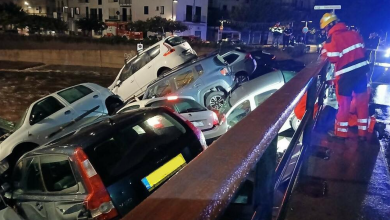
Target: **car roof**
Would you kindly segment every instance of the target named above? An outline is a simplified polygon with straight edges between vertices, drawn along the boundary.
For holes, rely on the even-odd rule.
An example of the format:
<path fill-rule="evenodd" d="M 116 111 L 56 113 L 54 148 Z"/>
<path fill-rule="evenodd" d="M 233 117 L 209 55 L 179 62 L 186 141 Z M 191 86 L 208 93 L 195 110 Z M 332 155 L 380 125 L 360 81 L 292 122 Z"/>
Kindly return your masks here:
<path fill-rule="evenodd" d="M 128 111 L 122 114 L 118 114 L 113 116 L 108 116 L 101 120 L 93 124 L 78 130 L 66 137 L 60 138 L 58 142 L 53 142 L 50 144 L 43 145 L 25 154 L 24 157 L 39 155 L 44 154 L 61 154 L 72 155 L 77 147 L 82 147 L 83 149 L 90 146 L 91 144 L 100 142 L 102 140 L 113 131 L 125 123 L 140 115 L 143 115 L 147 113 L 154 112 L 162 111 L 167 112 L 164 108 L 155 107 L 153 108 L 144 108 Z"/>
<path fill-rule="evenodd" d="M 130 103 L 126 105 L 117 112 L 121 112 L 121 110 L 131 106 L 140 105 L 140 107 L 144 107 L 148 104 L 154 102 L 162 100 L 166 100 L 170 97 L 173 97 L 171 96 L 166 96 L 162 97 L 158 97 L 149 99 L 145 99 L 138 101 Z M 190 96 L 174 96 L 178 99 L 189 99 L 194 100 L 194 98 Z"/>
<path fill-rule="evenodd" d="M 250 81 L 246 82 L 242 84 L 230 94 L 230 99 L 229 101 L 232 106 L 234 105 L 241 100 L 249 96 L 254 93 L 260 89 L 261 89 L 272 84 L 284 82 L 284 79 L 281 71 L 279 70 L 275 70 L 277 71 L 274 71 L 258 77 Z"/>
<path fill-rule="evenodd" d="M 134 56 L 129 59 L 126 60 L 126 64 L 125 65 L 127 64 L 134 59 L 140 55 L 151 49 L 156 46 L 159 45 L 164 42 L 168 39 L 175 37 L 179 37 L 177 36 L 169 36 L 159 41 L 143 50 L 142 52 L 138 53 Z"/>
<path fill-rule="evenodd" d="M 184 68 L 195 64 L 205 60 L 208 59 L 216 57 L 218 55 L 218 51 L 214 51 L 210 53 L 203 56 L 198 57 L 183 63 L 183 64 L 177 66 L 170 71 L 160 76 L 156 79 L 149 83 L 150 84 L 146 87 L 148 88 L 163 79 L 170 76 L 180 70 Z"/>
<path fill-rule="evenodd" d="M 50 96 L 57 95 L 57 93 L 64 91 L 71 88 L 76 87 L 81 85 L 86 86 L 89 88 L 92 88 L 94 90 L 99 90 L 103 88 L 103 87 L 100 86 L 96 84 L 92 83 L 82 83 L 80 84 L 79 84 L 72 86 L 66 88 L 58 91 L 56 91 L 52 93 L 50 93 L 50 94 L 43 97 L 30 104 L 30 107 L 33 103 L 34 104 Z"/>

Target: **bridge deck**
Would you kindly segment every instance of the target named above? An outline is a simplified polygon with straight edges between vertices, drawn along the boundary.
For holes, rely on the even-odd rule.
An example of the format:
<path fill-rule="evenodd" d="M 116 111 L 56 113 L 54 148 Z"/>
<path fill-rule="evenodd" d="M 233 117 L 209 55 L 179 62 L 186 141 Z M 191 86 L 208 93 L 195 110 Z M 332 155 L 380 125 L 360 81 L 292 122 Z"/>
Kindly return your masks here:
<path fill-rule="evenodd" d="M 368 219 L 373 220 L 390 219 L 390 180 L 383 152 L 378 140 L 374 135 L 365 143 L 359 143 L 357 139 L 357 131 L 352 130 L 349 134 L 350 138 L 344 142 L 329 139 L 324 132 L 314 132 L 312 139 L 312 146 L 307 154 L 309 158 L 304 163 L 301 176 L 298 181 L 298 184 L 292 195 L 289 205 L 287 220 L 320 220 L 341 219 L 345 220 L 354 219 Z M 314 155 L 321 155 L 325 148 L 329 150 L 329 160 Z"/>

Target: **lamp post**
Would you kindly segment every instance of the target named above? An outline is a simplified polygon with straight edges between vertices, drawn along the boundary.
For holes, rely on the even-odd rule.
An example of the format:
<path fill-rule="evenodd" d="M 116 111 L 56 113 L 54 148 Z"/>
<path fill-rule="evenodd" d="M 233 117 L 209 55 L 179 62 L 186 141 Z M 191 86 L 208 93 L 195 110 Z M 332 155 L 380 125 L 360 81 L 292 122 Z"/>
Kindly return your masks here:
<path fill-rule="evenodd" d="M 174 3 L 175 3 L 179 2 L 176 0 L 172 0 L 172 20 L 174 20 Z"/>
<path fill-rule="evenodd" d="M 312 23 L 312 21 L 304 20 L 306 21 L 302 21 L 300 22 L 305 23 L 305 29 L 306 27 L 308 31 L 308 23 Z M 304 42 L 306 45 L 306 38 L 307 32 L 305 32 L 304 35 Z"/>

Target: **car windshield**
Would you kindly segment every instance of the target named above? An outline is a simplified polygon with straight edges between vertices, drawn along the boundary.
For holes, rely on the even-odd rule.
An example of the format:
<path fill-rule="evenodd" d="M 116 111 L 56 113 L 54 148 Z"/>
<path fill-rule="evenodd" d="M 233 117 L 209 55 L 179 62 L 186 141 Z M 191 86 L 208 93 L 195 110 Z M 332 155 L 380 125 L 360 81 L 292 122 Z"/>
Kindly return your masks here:
<path fill-rule="evenodd" d="M 178 113 L 186 113 L 203 111 L 207 111 L 207 109 L 195 101 L 190 99 L 177 98 L 179 99 L 171 100 L 161 100 L 150 103 L 145 106 L 148 107 L 159 107 L 164 106 L 170 108 Z"/>
<path fill-rule="evenodd" d="M 173 37 L 169 38 L 164 42 L 170 45 L 171 46 L 176 46 L 186 42 L 187 41 L 180 37 Z"/>

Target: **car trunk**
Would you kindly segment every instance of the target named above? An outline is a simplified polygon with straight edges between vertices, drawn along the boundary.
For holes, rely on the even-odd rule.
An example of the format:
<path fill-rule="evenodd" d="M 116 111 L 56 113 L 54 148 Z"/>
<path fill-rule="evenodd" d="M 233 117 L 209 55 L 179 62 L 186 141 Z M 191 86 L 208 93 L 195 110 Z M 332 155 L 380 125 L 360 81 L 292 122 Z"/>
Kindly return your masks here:
<path fill-rule="evenodd" d="M 213 128 L 213 116 L 211 111 L 203 111 L 199 112 L 183 113 L 181 113 L 182 116 L 188 120 L 195 126 L 198 128 L 203 131 L 206 130 Z"/>

